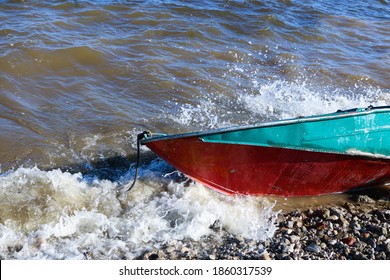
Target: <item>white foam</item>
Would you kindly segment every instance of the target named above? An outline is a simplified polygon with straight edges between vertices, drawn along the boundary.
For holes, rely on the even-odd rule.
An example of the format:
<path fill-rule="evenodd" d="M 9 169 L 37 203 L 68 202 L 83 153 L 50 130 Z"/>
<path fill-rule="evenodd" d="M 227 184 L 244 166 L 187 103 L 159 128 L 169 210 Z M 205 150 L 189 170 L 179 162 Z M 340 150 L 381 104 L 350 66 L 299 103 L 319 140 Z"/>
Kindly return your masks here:
<path fill-rule="evenodd" d="M 261 198 L 235 198 L 219 194 L 200 185 L 192 183 L 190 187 L 184 187 L 184 182 L 170 181 L 162 176 L 167 165 L 159 161 L 155 161 L 141 169 L 141 179 L 130 193 L 117 195 L 119 183 L 105 180 L 92 180 L 84 178 L 80 173 L 72 174 L 58 170 L 44 171 L 37 168 L 20 168 L 0 176 L 0 199 L 3 203 L 0 207 L 1 220 L 0 229 L 0 255 L 7 259 L 82 259 L 87 257 L 97 259 L 134 258 L 146 248 L 158 247 L 163 243 L 175 239 L 179 240 L 191 238 L 198 241 L 204 235 L 214 234 L 210 227 L 216 220 L 231 233 L 258 240 L 263 240 L 272 236 L 275 229 L 273 224 L 276 215 L 272 210 L 273 205 Z M 132 182 L 124 177 L 121 182 L 125 188 Z M 133 169 L 127 177 L 132 177 Z"/>

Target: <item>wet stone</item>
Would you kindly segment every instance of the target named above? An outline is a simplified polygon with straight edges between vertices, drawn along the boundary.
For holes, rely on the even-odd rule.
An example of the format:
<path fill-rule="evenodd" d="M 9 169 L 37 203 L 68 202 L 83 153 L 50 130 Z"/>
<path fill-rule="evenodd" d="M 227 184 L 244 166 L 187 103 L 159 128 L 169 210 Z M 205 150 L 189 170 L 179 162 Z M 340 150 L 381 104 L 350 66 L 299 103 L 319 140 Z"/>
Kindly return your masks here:
<path fill-rule="evenodd" d="M 351 246 L 356 242 L 356 238 L 352 237 L 347 237 L 343 239 L 342 238 L 342 242 L 349 246 Z"/>
<path fill-rule="evenodd" d="M 328 244 L 330 245 L 334 245 L 338 242 L 337 241 L 336 239 L 332 239 L 328 241 Z"/>
<path fill-rule="evenodd" d="M 291 235 L 290 238 L 291 243 L 296 243 L 300 241 L 300 237 L 296 235 Z"/>
<path fill-rule="evenodd" d="M 324 209 L 323 211 L 323 215 L 321 216 L 325 219 L 328 219 L 330 216 L 330 210 L 328 209 Z"/>
<path fill-rule="evenodd" d="M 339 220 L 339 216 L 335 215 L 332 215 L 328 217 L 328 220 L 335 221 Z"/>
<path fill-rule="evenodd" d="M 376 240 L 373 238 L 371 237 L 367 239 L 366 242 L 368 245 L 375 249 L 377 246 Z"/>
<path fill-rule="evenodd" d="M 317 253 L 321 252 L 321 247 L 316 244 L 312 243 L 310 244 L 309 245 L 305 247 L 305 250 L 310 252 Z"/>
<path fill-rule="evenodd" d="M 368 204 L 374 204 L 375 202 L 375 200 L 374 200 L 368 196 L 366 195 L 359 195 L 357 198 L 357 202 Z"/>

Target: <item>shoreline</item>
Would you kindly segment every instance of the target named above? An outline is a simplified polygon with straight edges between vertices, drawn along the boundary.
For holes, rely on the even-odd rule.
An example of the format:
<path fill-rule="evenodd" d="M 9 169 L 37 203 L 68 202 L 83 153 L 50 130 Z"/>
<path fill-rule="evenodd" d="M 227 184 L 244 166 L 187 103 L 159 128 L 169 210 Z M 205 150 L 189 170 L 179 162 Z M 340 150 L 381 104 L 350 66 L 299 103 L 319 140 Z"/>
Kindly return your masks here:
<path fill-rule="evenodd" d="M 309 207 L 279 213 L 276 221 L 277 229 L 273 237 L 265 241 L 250 240 L 231 234 L 219 227 L 217 223 L 211 226 L 215 234 L 203 238 L 199 241 L 187 240 L 173 240 L 166 244 L 162 244 L 161 248 L 145 252 L 135 259 L 152 260 L 196 260 L 243 260 L 247 259 L 256 260 L 349 260 L 390 260 L 390 191 L 384 193 L 376 194 L 352 194 L 350 201 L 340 204 Z"/>

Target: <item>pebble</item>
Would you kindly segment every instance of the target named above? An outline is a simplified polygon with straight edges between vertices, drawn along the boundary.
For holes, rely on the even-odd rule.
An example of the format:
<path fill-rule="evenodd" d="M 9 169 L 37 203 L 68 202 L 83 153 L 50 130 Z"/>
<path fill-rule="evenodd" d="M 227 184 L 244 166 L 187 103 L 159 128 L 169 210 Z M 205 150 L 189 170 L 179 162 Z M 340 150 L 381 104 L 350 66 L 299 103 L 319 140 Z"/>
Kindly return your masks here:
<path fill-rule="evenodd" d="M 175 251 L 175 247 L 171 246 L 170 246 L 168 247 L 167 247 L 166 251 L 168 251 L 166 252 L 171 254 Z"/>
<path fill-rule="evenodd" d="M 293 252 L 294 248 L 294 244 L 287 244 L 289 245 L 284 245 L 282 249 L 282 252 L 285 253 L 289 253 Z"/>
<path fill-rule="evenodd" d="M 291 243 L 298 243 L 300 241 L 300 237 L 296 235 L 291 235 L 290 238 Z"/>
<path fill-rule="evenodd" d="M 239 243 L 244 243 L 245 241 L 245 239 L 240 235 L 241 236 L 237 236 L 236 239 L 237 239 Z"/>
<path fill-rule="evenodd" d="M 310 244 L 307 246 L 306 246 L 305 250 L 311 252 L 315 253 L 319 253 L 321 251 L 321 247 L 316 244 L 312 244 L 314 243 Z"/>
<path fill-rule="evenodd" d="M 190 249 L 184 246 L 183 248 L 182 246 L 181 253 L 186 253 L 190 251 Z"/>
<path fill-rule="evenodd" d="M 328 220 L 335 221 L 339 220 L 339 217 L 336 215 L 332 215 L 328 217 Z"/>
<path fill-rule="evenodd" d="M 370 246 L 375 249 L 377 246 L 376 242 L 374 238 L 371 237 L 367 239 L 366 243 Z"/>
<path fill-rule="evenodd" d="M 352 237 L 345 237 L 347 238 L 343 238 L 342 241 L 344 243 L 348 245 L 348 246 L 352 246 L 356 241 L 356 238 Z"/>
<path fill-rule="evenodd" d="M 349 223 L 347 219 L 346 219 L 342 216 L 339 217 L 343 227 L 345 227 L 349 226 L 350 223 Z"/>
<path fill-rule="evenodd" d="M 328 219 L 330 216 L 330 209 L 324 209 L 323 211 L 323 215 L 322 215 L 324 219 Z"/>
<path fill-rule="evenodd" d="M 370 204 L 374 204 L 375 202 L 375 200 L 366 195 L 359 195 L 357 198 L 357 202 Z"/>
<path fill-rule="evenodd" d="M 328 244 L 333 245 L 335 245 L 338 241 L 334 239 L 332 239 L 328 241 Z"/>

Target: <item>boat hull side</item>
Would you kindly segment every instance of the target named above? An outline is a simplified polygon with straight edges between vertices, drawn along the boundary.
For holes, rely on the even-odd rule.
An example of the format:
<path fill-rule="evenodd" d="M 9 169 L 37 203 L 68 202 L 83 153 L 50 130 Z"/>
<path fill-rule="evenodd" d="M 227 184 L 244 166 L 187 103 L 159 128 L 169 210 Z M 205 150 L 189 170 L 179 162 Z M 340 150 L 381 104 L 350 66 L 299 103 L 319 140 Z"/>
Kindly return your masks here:
<path fill-rule="evenodd" d="M 386 159 L 379 159 L 335 153 L 323 153 L 273 147 L 204 142 L 198 137 L 155 140 L 144 144 L 178 170 L 193 179 L 209 187 L 226 194 L 253 195 L 302 196 L 311 196 L 332 193 L 344 192 L 370 184 L 374 184 L 390 179 L 390 161 Z"/>

